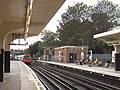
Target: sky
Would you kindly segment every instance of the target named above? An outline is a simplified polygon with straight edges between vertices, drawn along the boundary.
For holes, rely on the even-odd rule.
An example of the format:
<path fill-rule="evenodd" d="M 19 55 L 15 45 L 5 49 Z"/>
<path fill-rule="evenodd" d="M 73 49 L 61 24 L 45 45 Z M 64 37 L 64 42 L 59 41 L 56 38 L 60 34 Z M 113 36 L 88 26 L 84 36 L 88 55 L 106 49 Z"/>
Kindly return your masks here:
<path fill-rule="evenodd" d="M 59 24 L 59 22 L 57 21 L 61 20 L 61 15 L 67 11 L 65 10 L 69 7 L 67 6 L 74 6 L 75 4 L 75 3 L 79 2 L 83 2 L 88 5 L 93 5 L 97 3 L 97 0 L 66 0 L 65 2 L 53 17 L 43 30 L 49 30 L 55 32 L 56 32 L 57 28 L 57 27 Z M 41 35 L 40 34 L 37 36 L 30 37 L 26 39 L 26 42 L 28 42 L 28 45 L 24 46 L 17 46 L 19 45 L 14 46 L 10 46 L 10 49 L 21 49 L 19 50 L 24 49 L 30 47 L 28 46 L 40 40 Z M 120 0 L 108 0 L 111 1 L 115 4 L 120 4 Z M 20 42 L 26 43 L 25 42 L 24 40 L 20 40 Z M 18 42 L 17 40 L 14 41 L 15 43 Z"/>

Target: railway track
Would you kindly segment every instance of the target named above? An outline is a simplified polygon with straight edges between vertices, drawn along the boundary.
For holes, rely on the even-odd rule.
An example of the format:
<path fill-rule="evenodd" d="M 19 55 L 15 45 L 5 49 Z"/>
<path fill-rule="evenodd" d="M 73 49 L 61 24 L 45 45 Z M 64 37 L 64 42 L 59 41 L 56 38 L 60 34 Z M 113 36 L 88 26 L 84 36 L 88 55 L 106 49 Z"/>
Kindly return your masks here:
<path fill-rule="evenodd" d="M 56 76 L 58 75 L 52 75 L 54 74 L 40 67 L 30 66 L 34 71 L 35 69 L 35 73 L 36 72 L 38 77 L 40 77 L 38 78 L 42 80 L 41 81 L 45 83 L 43 83 L 47 89 L 48 90 L 78 90 L 80 89 L 73 86 L 75 85 L 70 85 L 63 80 L 65 79 L 60 79 Z"/>
<path fill-rule="evenodd" d="M 115 87 L 104 83 L 102 83 L 98 81 L 96 81 L 92 79 L 81 76 L 68 71 L 64 70 L 49 66 L 50 65 L 44 65 L 36 63 L 34 63 L 34 64 L 30 66 L 37 74 L 37 75 L 39 78 L 43 83 L 47 89 L 48 90 L 120 90 L 120 88 Z"/>

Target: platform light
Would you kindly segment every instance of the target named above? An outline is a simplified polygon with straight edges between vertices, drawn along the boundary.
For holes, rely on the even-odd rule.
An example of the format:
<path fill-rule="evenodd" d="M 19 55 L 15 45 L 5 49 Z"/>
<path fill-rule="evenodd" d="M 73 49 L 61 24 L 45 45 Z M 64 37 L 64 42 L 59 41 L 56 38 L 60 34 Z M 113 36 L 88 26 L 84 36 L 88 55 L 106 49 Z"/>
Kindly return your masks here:
<path fill-rule="evenodd" d="M 28 0 L 27 10 L 27 14 L 26 19 L 27 17 L 26 22 L 26 26 L 24 38 L 25 36 L 25 39 L 28 35 L 28 33 L 25 33 L 28 32 L 28 31 L 30 24 L 32 12 L 33 0 Z"/>
<path fill-rule="evenodd" d="M 30 7 L 30 11 L 32 8 L 33 4 L 33 0 L 29 1 L 31 2 Z"/>
<path fill-rule="evenodd" d="M 83 71 L 82 69 L 81 71 Z"/>
<path fill-rule="evenodd" d="M 28 16 L 28 22 L 27 20 L 28 27 L 30 25 L 31 17 L 32 16 Z"/>

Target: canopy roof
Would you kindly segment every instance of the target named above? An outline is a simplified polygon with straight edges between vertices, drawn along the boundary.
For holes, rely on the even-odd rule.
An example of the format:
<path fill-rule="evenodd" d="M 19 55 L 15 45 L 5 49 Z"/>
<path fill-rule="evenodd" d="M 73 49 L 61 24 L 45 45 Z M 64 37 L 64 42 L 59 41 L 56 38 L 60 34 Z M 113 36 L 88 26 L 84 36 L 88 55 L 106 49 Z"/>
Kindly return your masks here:
<path fill-rule="evenodd" d="M 109 44 L 110 45 L 114 45 L 118 44 L 116 45 L 120 44 L 120 29 L 117 29 L 113 30 L 105 32 L 98 34 L 94 35 L 93 37 L 101 40 Z"/>
<path fill-rule="evenodd" d="M 33 1 L 32 9 L 31 18 L 30 17 L 31 21 L 30 26 L 28 32 L 28 36 L 32 36 L 37 35 L 41 32 L 51 19 L 61 6 L 65 1 L 66 0 L 0 0 L 0 13 L 1 11 L 0 18 L 0 28 L 2 33 L 19 33 L 24 36 L 25 32 L 25 24 L 27 19 L 26 17 L 28 5 L 29 2 Z"/>

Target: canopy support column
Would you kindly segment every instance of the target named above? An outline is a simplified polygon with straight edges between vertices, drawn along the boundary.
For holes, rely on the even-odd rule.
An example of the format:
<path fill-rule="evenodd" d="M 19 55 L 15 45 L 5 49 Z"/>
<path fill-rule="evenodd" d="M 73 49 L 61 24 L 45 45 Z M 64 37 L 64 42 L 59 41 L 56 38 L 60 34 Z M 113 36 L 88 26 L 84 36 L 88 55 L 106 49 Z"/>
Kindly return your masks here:
<path fill-rule="evenodd" d="M 114 45 L 115 51 L 116 52 L 115 57 L 115 71 L 120 71 L 120 45 Z"/>
<path fill-rule="evenodd" d="M 5 59 L 4 72 L 6 73 L 10 73 L 10 51 L 5 51 Z"/>
<path fill-rule="evenodd" d="M 3 59 L 4 49 L 0 49 L 0 82 L 3 82 Z"/>
<path fill-rule="evenodd" d="M 10 39 L 10 35 L 7 35 L 5 39 L 5 52 L 4 59 L 5 57 L 4 70 L 5 73 L 10 73 L 10 45 L 12 36 Z"/>

